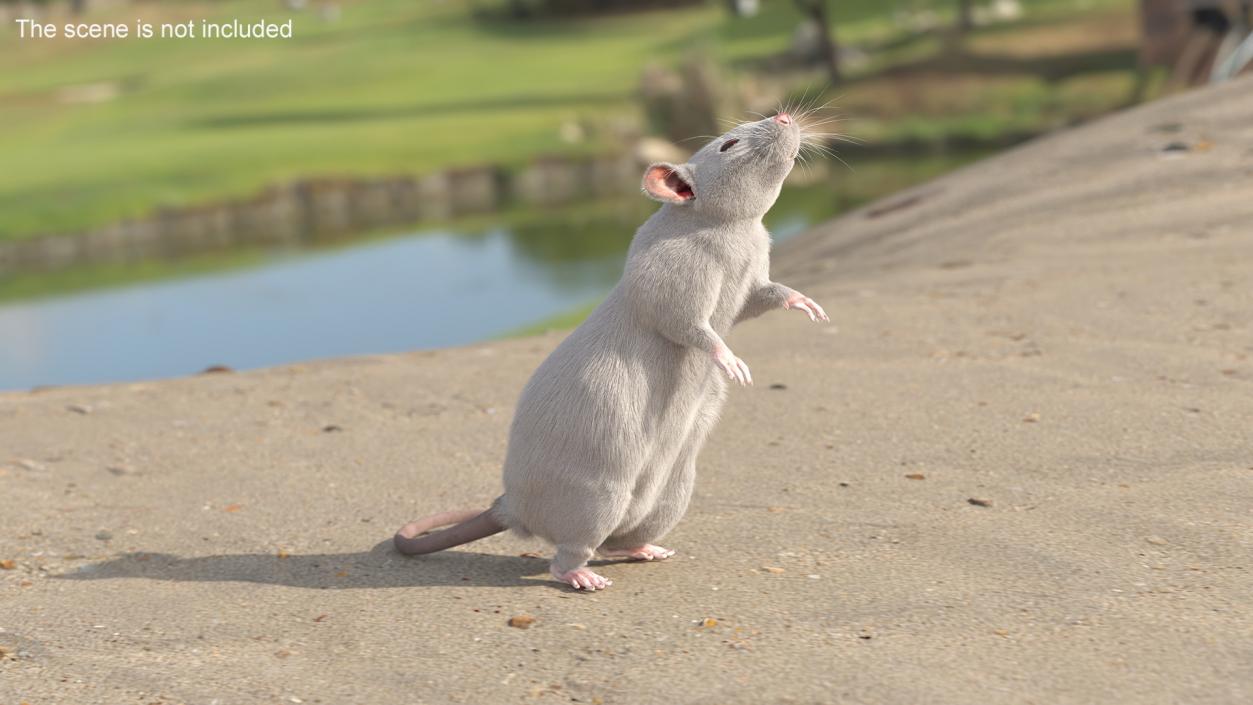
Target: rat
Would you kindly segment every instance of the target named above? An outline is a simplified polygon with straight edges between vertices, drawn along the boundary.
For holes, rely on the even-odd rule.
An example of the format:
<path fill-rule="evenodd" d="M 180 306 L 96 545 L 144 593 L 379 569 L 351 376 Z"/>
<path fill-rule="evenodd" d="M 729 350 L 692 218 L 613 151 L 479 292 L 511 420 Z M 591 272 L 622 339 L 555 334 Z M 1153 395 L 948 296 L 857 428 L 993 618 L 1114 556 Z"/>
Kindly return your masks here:
<path fill-rule="evenodd" d="M 733 325 L 773 309 L 798 309 L 814 321 L 829 321 L 822 307 L 808 297 L 769 278 L 770 236 L 761 219 L 776 200 L 805 140 L 798 121 L 785 112 L 738 126 L 706 145 L 683 164 L 653 163 L 643 174 L 643 192 L 663 205 L 637 230 L 629 249 L 623 277 L 605 300 L 540 364 L 521 394 L 510 431 L 503 471 L 504 493 L 487 509 L 443 512 L 408 523 L 395 534 L 394 545 L 404 555 L 436 552 L 510 529 L 522 536 L 538 536 L 557 548 L 549 570 L 557 580 L 578 590 L 595 591 L 613 584 L 586 566 L 593 555 L 644 561 L 668 559 L 676 552 L 655 544 L 677 524 L 691 501 L 697 456 L 725 401 L 728 383 L 752 384 L 750 369 L 724 341 Z M 425 536 L 428 531 L 451 524 L 455 526 Z"/>

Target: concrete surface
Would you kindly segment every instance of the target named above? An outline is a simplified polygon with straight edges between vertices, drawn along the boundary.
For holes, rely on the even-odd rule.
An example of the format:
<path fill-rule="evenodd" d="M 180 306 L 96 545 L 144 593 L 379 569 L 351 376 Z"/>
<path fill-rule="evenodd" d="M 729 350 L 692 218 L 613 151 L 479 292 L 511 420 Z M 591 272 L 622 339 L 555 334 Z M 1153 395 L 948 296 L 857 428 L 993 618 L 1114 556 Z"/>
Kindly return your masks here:
<path fill-rule="evenodd" d="M 542 545 L 502 536 L 422 560 L 398 557 L 384 543 L 402 521 L 439 508 L 486 505 L 497 493 L 507 425 L 520 386 L 560 334 L 462 349 L 336 361 L 161 382 L 0 394 L 0 560 L 0 672 L 0 703 L 1198 703 L 1253 703 L 1253 82 L 1246 80 L 1164 101 L 1026 146 L 827 224 L 777 254 L 775 277 L 818 298 L 836 322 L 819 328 L 794 312 L 780 312 L 738 328 L 729 342 L 751 366 L 758 386 L 736 391 L 705 453 L 692 510 L 668 542 L 680 555 L 662 564 L 608 564 L 609 592 L 576 595 L 548 580 Z M 517 614 L 535 618 L 527 630 L 507 625 Z"/>

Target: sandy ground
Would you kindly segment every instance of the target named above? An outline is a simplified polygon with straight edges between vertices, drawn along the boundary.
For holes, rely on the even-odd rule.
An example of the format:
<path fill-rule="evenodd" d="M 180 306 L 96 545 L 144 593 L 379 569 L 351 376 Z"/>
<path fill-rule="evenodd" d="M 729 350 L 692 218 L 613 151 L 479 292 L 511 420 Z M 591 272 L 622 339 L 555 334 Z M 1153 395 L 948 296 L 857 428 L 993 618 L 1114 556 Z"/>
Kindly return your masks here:
<path fill-rule="evenodd" d="M 615 586 L 603 594 L 575 594 L 547 580 L 543 545 L 502 536 L 426 559 L 399 558 L 384 542 L 402 521 L 436 509 L 486 505 L 497 493 L 507 425 L 520 387 L 560 334 L 462 349 L 326 362 L 162 382 L 0 394 L 0 560 L 0 686 L 0 703 L 1085 703 L 1253 703 L 1253 176 L 1253 81 L 1165 101 L 1030 145 L 827 224 L 777 254 L 776 276 L 823 301 L 836 323 L 820 328 L 793 311 L 773 314 L 737 329 L 730 343 L 753 368 L 757 387 L 736 391 L 705 453 L 692 510 L 667 543 L 680 554 L 666 563 L 604 565 Z M 506 625 L 515 614 L 535 618 L 528 630 Z"/>

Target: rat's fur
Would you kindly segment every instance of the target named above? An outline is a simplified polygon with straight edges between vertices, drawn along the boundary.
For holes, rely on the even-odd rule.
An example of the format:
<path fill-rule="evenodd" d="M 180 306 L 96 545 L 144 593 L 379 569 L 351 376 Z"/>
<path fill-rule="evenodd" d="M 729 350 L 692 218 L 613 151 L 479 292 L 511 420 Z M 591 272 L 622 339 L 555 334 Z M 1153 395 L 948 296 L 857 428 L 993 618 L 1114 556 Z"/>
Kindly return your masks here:
<path fill-rule="evenodd" d="M 542 362 L 522 393 L 512 425 L 504 469 L 504 493 L 487 512 L 452 529 L 419 539 L 414 536 L 459 514 L 407 526 L 395 541 L 405 553 L 429 552 L 507 528 L 550 541 L 558 549 L 551 569 L 558 578 L 582 569 L 595 552 L 637 549 L 663 537 L 685 513 L 693 487 L 696 457 L 723 404 L 728 377 L 751 382 L 747 367 L 732 354 L 723 339 L 735 322 L 792 304 L 809 312 L 804 296 L 769 280 L 770 237 L 761 220 L 777 197 L 801 144 L 796 122 L 777 118 L 741 125 L 704 147 L 685 165 L 655 164 L 645 174 L 645 191 L 665 204 L 639 228 L 631 245 L 623 278 L 603 303 Z"/>

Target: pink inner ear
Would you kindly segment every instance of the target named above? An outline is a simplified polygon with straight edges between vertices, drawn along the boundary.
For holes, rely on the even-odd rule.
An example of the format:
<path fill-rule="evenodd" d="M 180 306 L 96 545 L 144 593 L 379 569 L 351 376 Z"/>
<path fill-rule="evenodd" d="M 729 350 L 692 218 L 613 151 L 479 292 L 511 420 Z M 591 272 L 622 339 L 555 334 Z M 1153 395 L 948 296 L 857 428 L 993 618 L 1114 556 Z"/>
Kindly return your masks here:
<path fill-rule="evenodd" d="M 683 180 L 674 170 L 660 166 L 655 166 L 650 169 L 646 178 L 646 185 L 649 192 L 656 197 L 665 200 L 677 202 L 682 202 L 694 199 L 694 193 L 690 185 Z"/>

